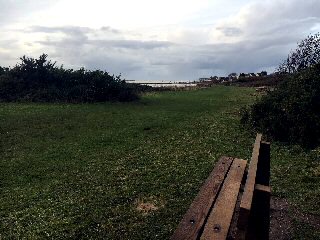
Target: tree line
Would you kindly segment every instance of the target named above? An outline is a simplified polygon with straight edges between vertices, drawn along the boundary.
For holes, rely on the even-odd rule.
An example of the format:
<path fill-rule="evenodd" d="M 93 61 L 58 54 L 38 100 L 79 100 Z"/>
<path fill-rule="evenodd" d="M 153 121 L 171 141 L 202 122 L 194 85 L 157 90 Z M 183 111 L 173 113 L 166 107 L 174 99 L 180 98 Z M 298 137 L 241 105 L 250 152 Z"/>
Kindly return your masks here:
<path fill-rule="evenodd" d="M 11 68 L 7 67 L 0 67 L 0 101 L 8 102 L 13 101 L 51 102 L 70 102 L 74 103 L 81 102 L 94 102 L 117 101 L 133 101 L 139 99 L 139 93 L 145 91 L 147 87 L 131 83 L 127 83 L 118 76 L 110 75 L 108 72 L 99 70 L 92 71 L 81 68 L 77 70 L 67 69 L 62 66 L 58 67 L 55 62 L 48 60 L 48 55 L 42 54 L 39 58 L 35 58 L 23 56 L 20 63 Z"/>

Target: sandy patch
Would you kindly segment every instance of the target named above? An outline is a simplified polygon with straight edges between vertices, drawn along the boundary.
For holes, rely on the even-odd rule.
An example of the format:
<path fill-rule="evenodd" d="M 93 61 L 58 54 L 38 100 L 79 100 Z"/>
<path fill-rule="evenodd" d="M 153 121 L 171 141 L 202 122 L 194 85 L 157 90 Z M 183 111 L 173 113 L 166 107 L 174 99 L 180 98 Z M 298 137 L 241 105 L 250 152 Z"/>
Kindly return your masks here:
<path fill-rule="evenodd" d="M 136 210 L 142 214 L 143 215 L 147 215 L 151 214 L 151 213 L 159 210 L 159 209 L 164 207 L 164 202 L 161 200 L 151 197 L 149 198 L 136 200 L 135 207 L 136 205 Z"/>

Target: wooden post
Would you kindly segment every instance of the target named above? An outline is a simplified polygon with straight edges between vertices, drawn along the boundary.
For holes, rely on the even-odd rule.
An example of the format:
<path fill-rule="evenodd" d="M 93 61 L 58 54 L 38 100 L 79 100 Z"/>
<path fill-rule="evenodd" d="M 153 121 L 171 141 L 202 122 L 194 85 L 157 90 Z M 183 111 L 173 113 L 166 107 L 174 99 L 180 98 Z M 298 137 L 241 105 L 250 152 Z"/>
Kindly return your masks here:
<path fill-rule="evenodd" d="M 258 164 L 256 180 L 256 184 L 262 184 L 260 185 L 270 186 L 270 144 L 269 142 L 261 141 L 260 148 Z"/>
<path fill-rule="evenodd" d="M 251 214 L 246 235 L 246 240 L 269 240 L 270 215 L 270 203 L 271 191 L 269 186 L 261 185 L 256 183 L 253 199 Z"/>
<path fill-rule="evenodd" d="M 257 240 L 255 239 L 264 240 L 269 240 L 270 215 L 270 200 L 271 196 L 270 181 L 270 143 L 268 142 L 261 141 L 259 153 L 258 167 L 257 170 L 256 181 L 252 203 L 252 207 L 245 239 L 248 240 Z"/>

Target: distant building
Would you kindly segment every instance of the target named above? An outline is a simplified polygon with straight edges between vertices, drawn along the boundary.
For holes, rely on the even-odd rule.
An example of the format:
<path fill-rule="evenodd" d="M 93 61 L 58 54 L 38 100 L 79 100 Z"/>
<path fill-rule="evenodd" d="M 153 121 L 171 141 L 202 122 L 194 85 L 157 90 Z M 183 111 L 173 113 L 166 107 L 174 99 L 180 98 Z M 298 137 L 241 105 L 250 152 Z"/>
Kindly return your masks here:
<path fill-rule="evenodd" d="M 215 76 L 211 76 L 210 79 L 211 80 L 215 81 L 219 80 L 219 77 Z"/>
<path fill-rule="evenodd" d="M 229 78 L 227 77 L 220 77 L 219 80 L 220 82 L 224 82 L 229 81 Z"/>
<path fill-rule="evenodd" d="M 235 73 L 231 73 L 226 77 L 224 77 L 212 76 L 208 78 L 202 77 L 204 78 L 199 78 L 199 82 L 202 83 L 214 84 L 222 82 L 235 81 L 239 79 L 240 78 L 251 78 L 256 77 L 267 76 L 268 75 L 266 71 L 262 71 L 261 73 L 239 73 L 241 74 Z"/>
<path fill-rule="evenodd" d="M 239 77 L 237 73 L 231 73 L 228 75 L 229 81 L 233 81 L 238 79 Z"/>
<path fill-rule="evenodd" d="M 199 78 L 199 82 L 211 81 L 210 80 L 210 78 Z"/>

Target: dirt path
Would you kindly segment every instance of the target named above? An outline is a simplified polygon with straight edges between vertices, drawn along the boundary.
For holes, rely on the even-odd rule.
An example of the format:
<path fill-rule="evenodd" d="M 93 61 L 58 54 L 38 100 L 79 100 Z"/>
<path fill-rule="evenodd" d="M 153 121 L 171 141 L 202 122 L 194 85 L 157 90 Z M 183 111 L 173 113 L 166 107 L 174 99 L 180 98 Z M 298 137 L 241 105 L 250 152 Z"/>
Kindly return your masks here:
<path fill-rule="evenodd" d="M 274 197 L 271 198 L 270 221 L 270 239 L 281 240 L 288 240 L 293 238 L 294 227 L 293 225 L 294 221 L 298 221 L 312 227 L 316 229 L 320 229 L 320 216 L 310 214 L 306 214 L 301 212 L 289 203 L 286 199 Z"/>

